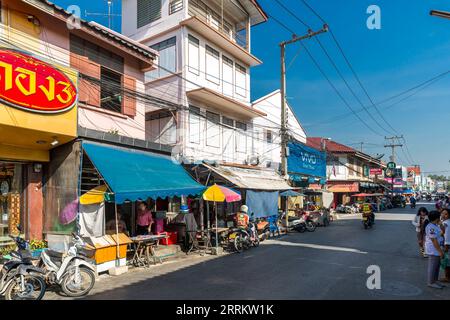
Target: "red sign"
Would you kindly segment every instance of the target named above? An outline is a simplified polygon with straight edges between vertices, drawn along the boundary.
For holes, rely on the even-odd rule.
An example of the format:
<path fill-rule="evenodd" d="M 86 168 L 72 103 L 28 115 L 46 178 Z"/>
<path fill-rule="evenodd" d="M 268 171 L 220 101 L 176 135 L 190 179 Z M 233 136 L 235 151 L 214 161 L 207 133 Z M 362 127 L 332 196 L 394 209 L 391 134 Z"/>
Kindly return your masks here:
<path fill-rule="evenodd" d="M 383 172 L 382 168 L 371 168 L 370 171 L 370 175 L 382 175 L 383 173 Z"/>
<path fill-rule="evenodd" d="M 357 182 L 335 182 L 329 181 L 328 184 L 328 191 L 333 192 L 359 192 L 359 183 Z"/>
<path fill-rule="evenodd" d="M 8 49 L 0 49 L 0 101 L 14 107 L 29 111 L 41 113 L 59 113 L 69 110 L 75 105 L 77 98 L 77 91 L 71 80 L 63 73 L 52 66 L 36 58 L 21 52 Z"/>

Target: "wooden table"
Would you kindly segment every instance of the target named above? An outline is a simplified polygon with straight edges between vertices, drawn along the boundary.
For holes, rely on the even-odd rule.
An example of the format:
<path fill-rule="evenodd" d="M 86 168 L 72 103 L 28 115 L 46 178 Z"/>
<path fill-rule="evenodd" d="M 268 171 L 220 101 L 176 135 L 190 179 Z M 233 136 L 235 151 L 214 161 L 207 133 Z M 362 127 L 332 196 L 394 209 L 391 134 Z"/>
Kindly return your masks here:
<path fill-rule="evenodd" d="M 130 262 L 133 266 L 138 267 L 150 267 L 150 259 L 152 258 L 154 264 L 156 264 L 158 259 L 161 264 L 162 262 L 161 258 L 156 257 L 155 248 L 158 246 L 161 239 L 167 238 L 169 237 L 165 234 L 161 235 L 146 235 L 134 237 L 130 238 L 133 242 L 134 248 L 134 254 L 133 258 Z"/>
<path fill-rule="evenodd" d="M 230 229 L 231 228 L 210 228 L 209 230 L 211 235 L 212 234 L 215 238 L 217 232 L 218 240 L 218 244 L 222 243 L 221 242 L 220 239 L 223 235 L 224 233 L 228 233 Z M 211 241 L 212 246 L 214 246 L 216 245 L 215 241 Z"/>

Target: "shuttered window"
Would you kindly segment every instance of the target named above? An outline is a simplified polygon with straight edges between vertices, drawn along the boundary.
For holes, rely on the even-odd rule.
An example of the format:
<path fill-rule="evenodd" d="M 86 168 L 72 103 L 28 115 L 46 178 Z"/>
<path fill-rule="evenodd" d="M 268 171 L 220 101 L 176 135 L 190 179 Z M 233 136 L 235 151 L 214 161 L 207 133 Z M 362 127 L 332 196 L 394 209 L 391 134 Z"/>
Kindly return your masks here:
<path fill-rule="evenodd" d="M 177 12 L 182 10 L 183 8 L 183 0 L 173 0 L 170 2 L 169 9 L 169 14 L 173 14 Z"/>
<path fill-rule="evenodd" d="M 244 153 L 248 152 L 247 151 L 247 124 L 240 122 L 236 121 L 237 134 L 236 137 L 236 151 Z"/>
<path fill-rule="evenodd" d="M 151 46 L 152 49 L 158 51 L 159 55 L 159 66 L 156 70 L 146 73 L 146 81 L 156 79 L 170 75 L 176 72 L 177 67 L 176 44 L 176 36 L 171 38 L 164 41 Z"/>
<path fill-rule="evenodd" d="M 229 96 L 233 96 L 234 86 L 233 75 L 234 61 L 223 55 L 222 54 L 222 59 L 223 61 L 222 66 L 222 70 L 223 94 Z"/>
<path fill-rule="evenodd" d="M 200 57 L 199 44 L 199 40 L 193 36 L 189 35 L 188 40 L 189 41 L 188 48 L 189 71 L 195 74 L 199 75 L 199 68 L 200 62 L 199 64 Z"/>
<path fill-rule="evenodd" d="M 206 131 L 207 136 L 206 141 L 208 146 L 217 147 L 221 146 L 220 145 L 220 131 L 219 127 L 220 119 L 220 115 L 211 112 L 207 112 L 206 114 L 207 122 L 207 133 Z"/>
<path fill-rule="evenodd" d="M 207 45 L 206 46 L 206 76 L 207 80 L 208 80 L 215 83 L 219 85 L 220 83 L 220 54 L 218 51 Z"/>
<path fill-rule="evenodd" d="M 137 27 L 140 28 L 149 24 L 152 22 L 157 20 L 161 18 L 162 0 L 137 0 Z"/>
<path fill-rule="evenodd" d="M 246 72 L 247 72 L 246 68 L 236 63 L 235 65 L 236 69 L 236 74 L 235 78 L 236 84 L 236 93 L 242 97 L 246 97 L 247 95 L 247 81 Z"/>
<path fill-rule="evenodd" d="M 201 121 L 200 109 L 198 107 L 190 106 L 189 109 L 189 126 L 190 138 L 190 142 L 193 143 L 199 144 L 200 142 L 201 126 L 200 127 Z"/>

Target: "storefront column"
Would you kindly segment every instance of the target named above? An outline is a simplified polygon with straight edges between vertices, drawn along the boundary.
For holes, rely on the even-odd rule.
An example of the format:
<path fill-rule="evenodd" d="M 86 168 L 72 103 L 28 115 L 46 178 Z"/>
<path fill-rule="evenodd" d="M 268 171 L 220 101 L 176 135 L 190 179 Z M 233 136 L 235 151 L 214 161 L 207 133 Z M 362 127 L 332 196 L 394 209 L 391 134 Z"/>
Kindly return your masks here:
<path fill-rule="evenodd" d="M 42 171 L 38 173 L 35 173 L 32 165 L 27 165 L 27 169 L 28 183 L 26 189 L 27 194 L 28 220 L 28 235 L 27 233 L 29 239 L 42 239 L 43 235 L 43 203 L 42 180 Z"/>

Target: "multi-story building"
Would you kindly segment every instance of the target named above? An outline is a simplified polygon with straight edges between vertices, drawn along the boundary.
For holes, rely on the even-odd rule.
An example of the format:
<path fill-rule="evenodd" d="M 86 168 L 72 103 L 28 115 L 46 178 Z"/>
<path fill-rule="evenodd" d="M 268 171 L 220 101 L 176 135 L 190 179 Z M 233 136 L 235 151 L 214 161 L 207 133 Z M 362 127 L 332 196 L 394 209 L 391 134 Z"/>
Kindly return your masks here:
<path fill-rule="evenodd" d="M 137 41 L 158 51 L 160 55 L 159 69 L 146 73 L 146 94 L 180 105 L 176 110 L 148 109 L 146 114 L 147 138 L 153 141 L 177 145 L 176 149 L 186 160 L 193 161 L 208 160 L 244 164 L 252 152 L 253 147 L 253 118 L 265 115 L 250 104 L 250 68 L 261 64 L 260 60 L 251 53 L 251 31 L 252 27 L 267 20 L 267 16 L 256 0 L 209 1 L 195 0 L 124 0 L 122 4 L 123 33 Z"/>
<path fill-rule="evenodd" d="M 337 205 L 349 202 L 351 194 L 361 192 L 367 192 L 371 190 L 384 191 L 383 173 L 371 177 L 370 169 L 381 169 L 386 166 L 380 160 L 373 157 L 355 149 L 326 138 L 314 137 L 307 137 L 307 145 L 314 148 L 326 151 L 327 155 L 327 189 L 334 193 L 334 204 Z"/>

